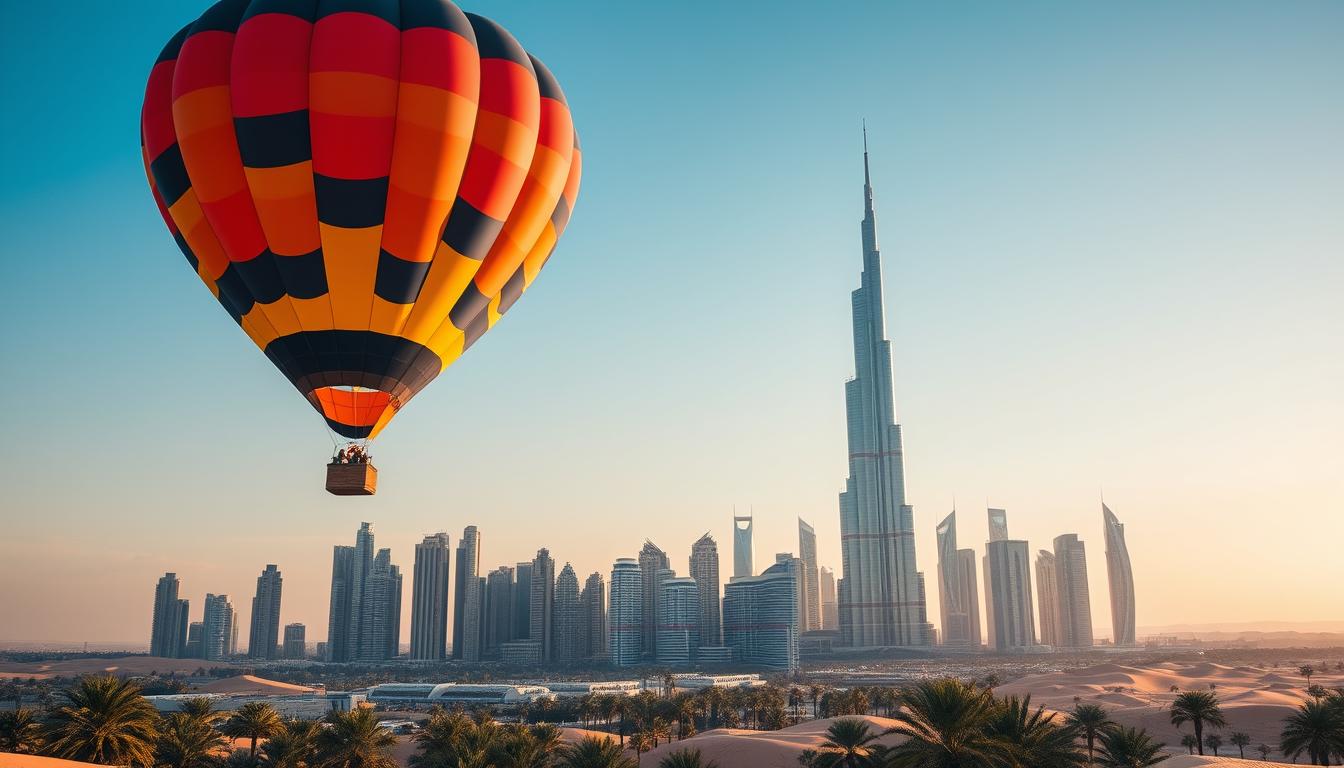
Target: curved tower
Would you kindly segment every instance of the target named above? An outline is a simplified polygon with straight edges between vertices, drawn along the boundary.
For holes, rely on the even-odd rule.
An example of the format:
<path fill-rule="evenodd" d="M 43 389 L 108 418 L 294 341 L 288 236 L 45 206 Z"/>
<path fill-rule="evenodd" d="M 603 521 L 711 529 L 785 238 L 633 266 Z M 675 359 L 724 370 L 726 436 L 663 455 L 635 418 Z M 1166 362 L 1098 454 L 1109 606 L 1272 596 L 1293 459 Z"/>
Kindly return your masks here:
<path fill-rule="evenodd" d="M 1135 600 L 1133 575 L 1124 535 L 1124 526 L 1103 502 L 1102 506 L 1103 512 L 1106 555 L 1112 618 L 1112 631 L 1115 644 L 1119 646 L 1134 645 L 1135 641 Z"/>

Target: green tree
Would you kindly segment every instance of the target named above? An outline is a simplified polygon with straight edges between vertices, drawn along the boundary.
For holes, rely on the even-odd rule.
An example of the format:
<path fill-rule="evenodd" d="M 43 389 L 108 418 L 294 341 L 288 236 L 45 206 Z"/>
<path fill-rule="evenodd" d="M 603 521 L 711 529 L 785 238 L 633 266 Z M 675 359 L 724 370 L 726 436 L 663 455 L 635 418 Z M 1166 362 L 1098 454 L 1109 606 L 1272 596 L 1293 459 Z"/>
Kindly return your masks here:
<path fill-rule="evenodd" d="M 1005 764 L 1011 750 L 1001 741 L 989 735 L 987 729 L 997 713 L 997 705 L 990 691 L 958 680 L 947 678 L 922 681 L 900 691 L 898 701 L 901 708 L 894 714 L 898 723 L 886 732 L 905 736 L 905 741 L 890 750 L 891 765 L 900 768 L 991 768 Z"/>
<path fill-rule="evenodd" d="M 413 738 L 417 751 L 409 757 L 408 763 L 411 768 L 440 768 L 456 765 L 469 734 L 475 729 L 476 724 L 460 710 L 446 712 L 440 708 L 431 713 L 423 728 Z"/>
<path fill-rule="evenodd" d="M 225 737 L 211 725 L 208 717 L 196 712 L 179 711 L 168 715 L 163 719 L 155 749 L 156 764 L 165 768 L 199 768 L 216 763 L 218 754 L 226 744 Z"/>
<path fill-rule="evenodd" d="M 1195 754 L 1196 749 L 1199 745 L 1199 740 L 1195 738 L 1192 734 L 1183 734 L 1181 740 L 1181 746 L 1186 747 L 1191 755 Z"/>
<path fill-rule="evenodd" d="M 317 738 L 322 729 L 319 721 L 287 720 L 281 732 L 268 739 L 261 749 L 264 764 L 272 768 L 312 768 L 317 757 Z"/>
<path fill-rule="evenodd" d="M 331 712 L 325 721 L 326 726 L 317 736 L 318 754 L 318 767 L 323 768 L 397 768 L 397 763 L 389 753 L 397 741 L 395 735 L 379 724 L 377 716 L 372 709 L 359 708 L 344 712 Z"/>
<path fill-rule="evenodd" d="M 1311 677 L 1315 674 L 1316 670 L 1312 665 L 1303 665 L 1298 667 L 1299 674 L 1305 677 L 1308 687 L 1311 683 Z"/>
<path fill-rule="evenodd" d="M 1178 695 L 1171 705 L 1170 714 L 1171 723 L 1178 728 L 1188 722 L 1192 724 L 1199 754 L 1203 755 L 1204 738 L 1203 731 L 1205 726 L 1220 728 L 1226 726 L 1226 721 L 1221 710 L 1216 694 L 1211 691 L 1187 691 Z"/>
<path fill-rule="evenodd" d="M 699 749 L 680 749 L 670 753 L 659 761 L 658 768 L 719 768 L 718 763 L 711 761 L 705 762 Z"/>
<path fill-rule="evenodd" d="M 873 731 L 869 723 L 861 718 L 842 718 L 832 723 L 826 733 L 826 739 L 818 746 L 814 765 L 830 768 L 871 768 L 880 765 L 880 757 L 884 750 L 876 743 L 880 735 Z"/>
<path fill-rule="evenodd" d="M 1261 754 L 1262 760 L 1267 760 L 1272 751 L 1271 747 L 1265 743 L 1261 743 L 1255 749 Z"/>
<path fill-rule="evenodd" d="M 611 739 L 595 736 L 588 736 L 576 742 L 565 745 L 558 752 L 558 767 L 563 768 L 636 768 L 638 762 L 625 754 L 622 747 Z"/>
<path fill-rule="evenodd" d="M 157 739 L 158 715 L 154 707 L 140 693 L 140 688 L 133 683 L 110 676 L 87 676 L 79 679 L 75 686 L 62 692 L 64 702 L 50 714 L 47 752 L 54 756 L 79 761 L 122 766 L 147 766 L 153 763 L 154 744 Z"/>
<path fill-rule="evenodd" d="M 28 708 L 20 707 L 16 709 L 0 712 L 0 752 L 19 753 L 37 753 L 43 744 L 42 730 L 33 710 Z"/>
<path fill-rule="evenodd" d="M 1223 745 L 1223 740 L 1221 736 L 1216 733 L 1212 733 L 1204 738 L 1204 743 L 1213 753 L 1215 757 L 1219 754 L 1218 750 Z"/>
<path fill-rule="evenodd" d="M 1344 759 L 1344 707 L 1330 700 L 1306 700 L 1291 716 L 1285 718 L 1280 740 L 1280 753 L 1295 760 L 1305 753 L 1313 765 L 1329 765 L 1332 756 Z"/>
<path fill-rule="evenodd" d="M 1067 723 L 1083 736 L 1087 745 L 1088 761 L 1093 762 L 1095 755 L 1095 740 L 1098 735 L 1113 724 L 1104 708 L 1095 704 L 1079 704 L 1067 715 Z"/>
<path fill-rule="evenodd" d="M 488 765 L 492 768 L 550 768 L 550 748 L 543 744 L 537 733 L 537 729 L 544 726 L 527 726 L 519 724 L 506 728 L 499 739 L 494 740 L 488 751 Z M 463 753 L 468 756 L 475 754 L 469 746 Z M 469 756 L 470 761 L 476 759 Z"/>
<path fill-rule="evenodd" d="M 269 738 L 281 732 L 284 728 L 284 724 L 278 712 L 267 702 L 248 702 L 231 714 L 221 727 L 223 733 L 232 738 L 246 738 L 250 740 L 249 756 L 256 757 L 259 739 Z"/>
<path fill-rule="evenodd" d="M 1125 727 L 1111 727 L 1100 732 L 1099 739 L 1098 765 L 1104 768 L 1148 768 L 1166 760 L 1171 756 L 1163 752 L 1163 745 L 1156 742 L 1143 730 Z"/>
<path fill-rule="evenodd" d="M 1009 764 L 1017 768 L 1077 768 L 1085 764 L 1086 759 L 1076 741 L 1076 732 L 1073 728 L 1056 724 L 1053 713 L 1047 715 L 1042 707 L 1030 708 L 1030 696 L 1023 698 L 1010 696 L 999 703 L 987 729 L 989 735 L 1009 746 Z"/>
<path fill-rule="evenodd" d="M 1249 735 L 1243 732 L 1233 732 L 1229 738 L 1229 742 L 1239 749 L 1239 757 L 1244 760 L 1245 756 L 1244 752 L 1246 747 L 1250 744 L 1250 739 Z"/>

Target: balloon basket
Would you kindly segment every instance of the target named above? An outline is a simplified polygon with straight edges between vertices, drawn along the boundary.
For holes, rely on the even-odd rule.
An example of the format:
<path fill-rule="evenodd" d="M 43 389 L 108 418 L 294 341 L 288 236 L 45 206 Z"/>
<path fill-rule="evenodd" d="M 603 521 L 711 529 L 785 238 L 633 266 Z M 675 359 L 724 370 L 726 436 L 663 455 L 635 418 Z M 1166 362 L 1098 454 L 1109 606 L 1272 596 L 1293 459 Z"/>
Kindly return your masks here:
<path fill-rule="evenodd" d="M 329 463 L 327 467 L 326 489 L 329 493 L 340 496 L 370 496 L 375 494 L 377 482 L 377 470 L 371 463 Z"/>

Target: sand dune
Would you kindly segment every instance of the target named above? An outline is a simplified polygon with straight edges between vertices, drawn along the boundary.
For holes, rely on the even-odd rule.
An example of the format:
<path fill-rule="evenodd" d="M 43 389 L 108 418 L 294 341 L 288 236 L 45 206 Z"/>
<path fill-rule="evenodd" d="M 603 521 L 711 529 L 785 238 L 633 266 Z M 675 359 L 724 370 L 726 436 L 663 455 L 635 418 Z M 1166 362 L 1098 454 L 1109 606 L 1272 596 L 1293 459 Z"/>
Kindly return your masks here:
<path fill-rule="evenodd" d="M 1223 768 L 1277 768 L 1290 764 L 1277 762 L 1267 762 L 1256 760 L 1243 760 L 1225 757 L 1207 757 L 1180 755 L 1160 764 L 1164 768 L 1201 768 L 1205 766 L 1219 766 Z"/>
<path fill-rule="evenodd" d="M 714 760 L 724 768 L 796 768 L 798 755 L 805 749 L 814 748 L 824 740 L 825 731 L 837 718 L 829 718 L 804 723 L 777 731 L 762 731 L 731 729 L 715 729 L 686 739 L 665 744 L 645 754 L 646 765 L 654 765 L 667 754 L 684 748 L 699 749 L 706 761 Z M 893 720 L 868 715 L 865 719 L 879 733 L 894 724 Z M 893 744 L 900 740 L 896 737 L 886 737 L 880 743 Z"/>
<path fill-rule="evenodd" d="M 143 656 L 131 656 L 111 658 L 84 658 L 34 663 L 0 662 L 0 679 L 13 678 L 49 679 L 55 677 L 77 677 L 81 675 L 104 673 L 125 676 L 147 675 L 152 672 L 188 674 L 204 666 L 228 666 L 220 662 L 206 662 L 199 659 L 177 659 Z"/>
<path fill-rule="evenodd" d="M 321 690 L 316 688 L 268 680 L 252 675 L 241 675 L 214 680 L 194 688 L 193 692 L 225 694 L 250 694 L 277 695 L 295 693 L 305 693 Z"/>

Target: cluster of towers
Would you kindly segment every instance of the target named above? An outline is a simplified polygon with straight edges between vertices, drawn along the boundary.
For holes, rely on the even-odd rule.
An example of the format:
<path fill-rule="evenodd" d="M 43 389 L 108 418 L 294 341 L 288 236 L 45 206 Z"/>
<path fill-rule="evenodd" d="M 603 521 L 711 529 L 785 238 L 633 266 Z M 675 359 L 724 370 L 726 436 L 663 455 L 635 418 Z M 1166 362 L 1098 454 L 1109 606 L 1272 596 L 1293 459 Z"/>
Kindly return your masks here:
<path fill-rule="evenodd" d="M 158 580 L 155 591 L 150 648 L 151 655 L 172 658 L 199 658 L 205 660 L 223 660 L 237 654 L 240 621 L 227 594 L 206 594 L 202 621 L 190 622 L 190 601 L 178 597 L 180 581 L 176 573 L 168 572 Z M 280 612 L 283 578 L 276 565 L 270 563 L 258 577 L 256 593 L 253 599 L 248 650 L 249 657 L 257 659 L 304 658 L 306 653 L 305 626 L 300 623 L 284 625 L 283 642 L 280 638 Z"/>

